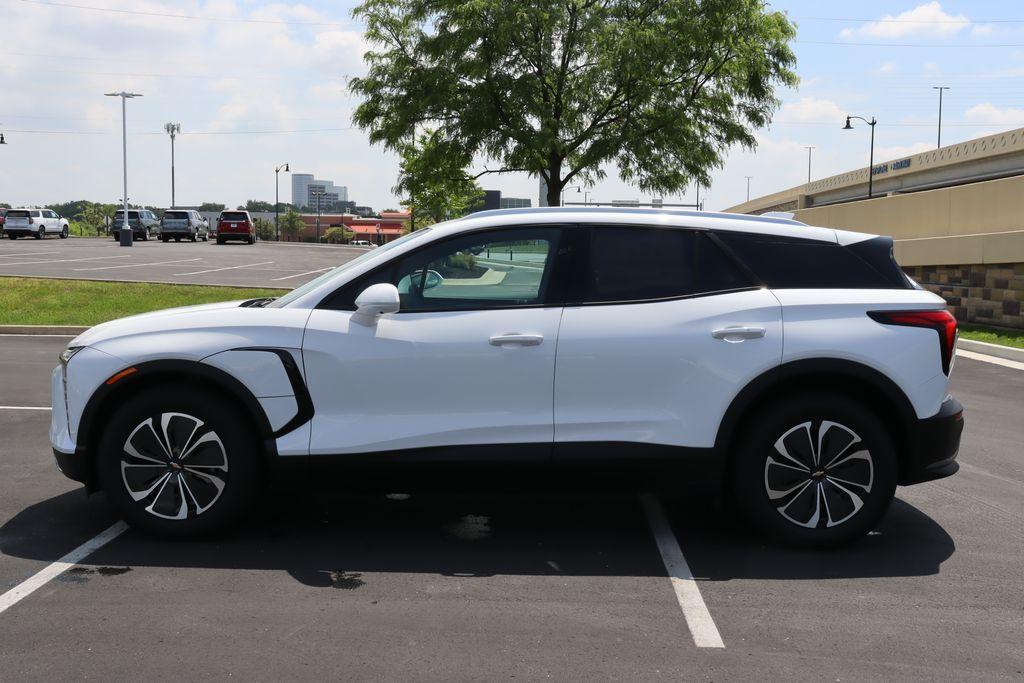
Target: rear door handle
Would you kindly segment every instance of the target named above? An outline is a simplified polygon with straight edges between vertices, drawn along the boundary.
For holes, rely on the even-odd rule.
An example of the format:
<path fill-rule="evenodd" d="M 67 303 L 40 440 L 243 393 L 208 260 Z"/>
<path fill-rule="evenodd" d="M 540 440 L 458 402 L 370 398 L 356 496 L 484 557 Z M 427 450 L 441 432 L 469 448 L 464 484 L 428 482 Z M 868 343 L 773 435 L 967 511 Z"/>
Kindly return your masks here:
<path fill-rule="evenodd" d="M 740 326 L 730 326 L 728 327 L 716 329 L 712 331 L 712 337 L 716 339 L 723 340 L 730 343 L 738 343 L 748 339 L 764 338 L 766 331 L 764 327 Z"/>
<path fill-rule="evenodd" d="M 536 346 L 541 344 L 543 340 L 543 335 L 535 334 L 527 334 L 509 333 L 500 335 L 490 336 L 489 343 L 493 346 L 512 346 L 516 347 L 529 346 Z"/>

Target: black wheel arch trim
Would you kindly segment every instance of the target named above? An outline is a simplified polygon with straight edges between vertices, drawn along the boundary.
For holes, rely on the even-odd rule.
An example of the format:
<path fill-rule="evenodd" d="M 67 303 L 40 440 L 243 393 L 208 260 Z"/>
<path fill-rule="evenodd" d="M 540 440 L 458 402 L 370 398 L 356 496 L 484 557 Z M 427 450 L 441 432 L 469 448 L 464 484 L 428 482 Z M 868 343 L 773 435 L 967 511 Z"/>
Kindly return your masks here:
<path fill-rule="evenodd" d="M 847 376 L 877 392 L 896 410 L 897 415 L 879 415 L 887 421 L 895 420 L 903 434 L 894 436 L 908 436 L 918 421 L 913 405 L 900 387 L 880 371 L 858 362 L 842 359 L 817 358 L 791 361 L 763 373 L 748 383 L 734 398 L 722 419 L 716 436 L 715 449 L 721 453 L 729 453 L 734 442 L 738 436 L 737 431 L 748 412 L 757 402 L 788 382 L 798 382 L 803 380 L 816 381 L 823 377 Z M 901 462 L 901 471 L 906 463 Z"/>
<path fill-rule="evenodd" d="M 98 484 L 95 475 L 92 450 L 100 427 L 104 422 L 108 399 L 116 393 L 141 387 L 153 380 L 161 377 L 174 380 L 193 378 L 212 383 L 222 390 L 238 398 L 257 422 L 260 435 L 265 447 L 267 462 L 277 461 L 276 439 L 305 424 L 313 416 L 313 403 L 294 357 L 286 349 L 254 347 L 246 347 L 228 350 L 272 352 L 279 357 L 295 394 L 297 409 L 296 415 L 277 431 L 273 429 L 259 401 L 243 382 L 223 370 L 200 361 L 179 359 L 163 359 L 134 364 L 135 371 L 112 385 L 101 384 L 89 399 L 82 413 L 77 431 L 75 457 L 91 462 L 82 480 L 89 492 L 96 491 Z"/>

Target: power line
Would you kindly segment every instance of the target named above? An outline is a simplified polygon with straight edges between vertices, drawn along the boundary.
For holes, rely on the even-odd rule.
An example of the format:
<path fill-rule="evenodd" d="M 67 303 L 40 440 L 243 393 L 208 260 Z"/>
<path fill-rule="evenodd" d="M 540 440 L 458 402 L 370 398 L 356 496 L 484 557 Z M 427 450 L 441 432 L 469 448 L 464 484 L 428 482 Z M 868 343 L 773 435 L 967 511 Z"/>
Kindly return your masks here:
<path fill-rule="evenodd" d="M 817 21 L 863 23 L 899 23 L 922 24 L 997 24 L 1024 23 L 1024 19 L 995 19 L 991 20 L 967 19 L 901 19 L 893 17 L 888 17 L 872 19 L 856 18 L 821 17 L 796 17 L 795 21 Z"/>
<path fill-rule="evenodd" d="M 1024 47 L 1024 43 L 986 44 L 930 44 L 908 43 L 868 42 L 834 41 L 794 40 L 794 43 L 802 44 L 840 46 L 861 47 L 866 46 L 870 47 L 923 48 L 935 49 L 942 48 L 1017 48 Z"/>

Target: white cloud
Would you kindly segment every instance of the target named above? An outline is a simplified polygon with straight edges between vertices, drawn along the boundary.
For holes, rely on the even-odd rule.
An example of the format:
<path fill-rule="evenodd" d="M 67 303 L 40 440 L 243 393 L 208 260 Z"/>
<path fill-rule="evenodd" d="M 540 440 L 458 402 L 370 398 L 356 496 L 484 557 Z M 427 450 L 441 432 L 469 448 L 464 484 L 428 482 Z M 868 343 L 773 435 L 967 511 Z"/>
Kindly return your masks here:
<path fill-rule="evenodd" d="M 892 62 L 886 62 L 876 69 L 880 73 L 886 74 L 894 72 L 896 68 L 895 64 Z"/>
<path fill-rule="evenodd" d="M 913 37 L 929 37 L 934 38 L 954 36 L 972 25 L 970 21 L 964 14 L 953 15 L 944 11 L 939 1 L 932 1 L 896 15 L 885 15 L 878 21 L 868 22 L 856 29 L 845 28 L 839 33 L 843 38 L 864 37 L 880 39 L 893 39 Z"/>
<path fill-rule="evenodd" d="M 814 122 L 839 121 L 846 116 L 846 112 L 837 104 L 829 100 L 808 96 L 795 102 L 784 104 L 776 118 L 781 122 Z"/>
<path fill-rule="evenodd" d="M 998 107 L 989 102 L 970 107 L 965 113 L 965 119 L 972 123 L 1000 125 L 1011 127 L 1024 126 L 1024 109 L 1004 108 Z"/>

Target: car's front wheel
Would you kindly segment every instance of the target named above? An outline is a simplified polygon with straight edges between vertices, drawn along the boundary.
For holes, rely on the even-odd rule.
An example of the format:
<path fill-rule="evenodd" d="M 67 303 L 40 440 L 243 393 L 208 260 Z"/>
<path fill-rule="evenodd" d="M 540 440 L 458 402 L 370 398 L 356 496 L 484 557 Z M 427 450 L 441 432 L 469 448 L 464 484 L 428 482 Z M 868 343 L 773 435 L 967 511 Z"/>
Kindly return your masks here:
<path fill-rule="evenodd" d="M 65 225 L 64 227 L 63 225 L 59 235 L 60 239 L 67 239 L 69 235 L 69 227 Z"/>
<path fill-rule="evenodd" d="M 889 432 L 876 415 L 857 401 L 833 394 L 817 393 L 771 404 L 747 423 L 732 467 L 732 490 L 735 501 L 751 523 L 783 542 L 814 547 L 829 547 L 858 539 L 873 529 L 887 510 L 894 496 L 897 476 L 896 454 Z"/>
<path fill-rule="evenodd" d="M 161 386 L 147 390 L 120 406 L 107 425 L 100 442 L 98 457 L 99 478 L 108 498 L 129 524 L 146 532 L 169 537 L 191 537 L 223 530 L 239 520 L 260 493 L 263 461 L 259 445 L 243 415 L 226 408 L 233 403 L 213 393 L 198 393 L 171 386 Z"/>

